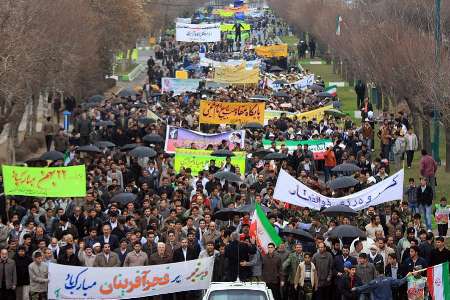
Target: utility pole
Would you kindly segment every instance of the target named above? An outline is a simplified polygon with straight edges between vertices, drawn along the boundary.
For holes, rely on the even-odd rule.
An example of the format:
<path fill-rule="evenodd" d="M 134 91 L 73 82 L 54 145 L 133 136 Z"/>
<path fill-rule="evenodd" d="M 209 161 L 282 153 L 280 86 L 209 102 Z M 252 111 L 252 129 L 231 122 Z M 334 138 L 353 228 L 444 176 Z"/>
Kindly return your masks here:
<path fill-rule="evenodd" d="M 441 34 L 441 0 L 435 0 L 435 31 L 435 53 L 436 75 L 437 77 L 435 81 L 435 96 L 433 110 L 433 126 L 434 130 L 433 139 L 432 152 L 434 160 L 439 164 L 441 163 L 439 151 L 440 137 L 440 117 L 438 108 L 436 102 L 441 100 L 440 97 L 441 94 L 440 89 L 440 78 L 441 52 L 442 37 Z"/>

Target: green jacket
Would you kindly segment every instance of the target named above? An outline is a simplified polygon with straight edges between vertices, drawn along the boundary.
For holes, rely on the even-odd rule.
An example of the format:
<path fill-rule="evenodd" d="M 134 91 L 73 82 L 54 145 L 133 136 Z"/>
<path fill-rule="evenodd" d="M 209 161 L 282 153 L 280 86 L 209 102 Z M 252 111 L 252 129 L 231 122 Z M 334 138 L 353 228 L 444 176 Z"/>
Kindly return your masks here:
<path fill-rule="evenodd" d="M 289 254 L 288 258 L 284 261 L 282 267 L 283 271 L 288 277 L 288 279 L 289 283 L 294 284 L 294 281 L 298 265 L 303 261 L 303 254 L 297 255 L 298 254 L 294 252 L 290 254 Z"/>

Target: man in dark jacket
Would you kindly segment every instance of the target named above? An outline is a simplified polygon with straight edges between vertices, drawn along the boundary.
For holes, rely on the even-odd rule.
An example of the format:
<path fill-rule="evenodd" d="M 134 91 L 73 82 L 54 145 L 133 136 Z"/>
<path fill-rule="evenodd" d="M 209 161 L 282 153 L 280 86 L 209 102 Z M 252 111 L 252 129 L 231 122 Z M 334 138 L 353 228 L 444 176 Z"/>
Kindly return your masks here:
<path fill-rule="evenodd" d="M 191 260 L 197 259 L 199 255 L 196 255 L 195 250 L 190 247 L 188 247 L 188 242 L 187 238 L 183 238 L 181 241 L 181 247 L 173 251 L 172 261 L 175 263 L 178 262 L 185 262 Z M 194 298 L 195 294 L 192 294 L 196 292 L 180 292 L 176 293 L 176 300 L 182 300 L 192 298 L 190 297 Z"/>
<path fill-rule="evenodd" d="M 420 213 L 425 219 L 425 223 L 427 227 L 427 230 L 431 230 L 432 207 L 432 203 L 434 195 L 432 187 L 429 185 L 426 178 L 421 178 L 420 181 L 420 185 L 417 189 L 417 201 Z"/>
<path fill-rule="evenodd" d="M 251 275 L 251 268 L 246 266 L 240 266 L 240 262 L 245 261 L 250 261 L 249 254 L 255 254 L 256 252 L 255 240 L 252 238 L 250 243 L 246 242 L 239 242 L 239 235 L 236 231 L 231 234 L 231 242 L 226 246 L 225 251 L 225 257 L 229 260 L 228 269 L 229 273 L 228 280 L 232 282 L 236 280 L 238 276 L 243 281 L 247 280 Z"/>
<path fill-rule="evenodd" d="M 90 139 L 89 138 L 90 135 L 92 131 L 92 125 L 91 121 L 88 117 L 86 112 L 82 112 L 81 116 L 76 125 L 76 132 L 79 133 L 80 137 L 80 144 L 81 146 L 89 144 Z"/>
<path fill-rule="evenodd" d="M 8 258 L 8 250 L 3 248 L 0 252 L 0 293 L 1 299 L 10 300 L 14 300 L 16 296 L 15 291 L 17 284 L 17 277 L 15 261 Z"/>
<path fill-rule="evenodd" d="M 282 262 L 279 256 L 275 252 L 275 243 L 269 243 L 267 247 L 268 247 L 268 253 L 262 257 L 262 273 L 263 281 L 267 284 L 268 288 L 272 290 L 275 300 L 280 300 L 280 284 L 283 285 L 282 278 L 283 278 L 282 273 Z"/>
<path fill-rule="evenodd" d="M 416 245 L 410 247 L 409 252 L 410 250 L 410 257 L 406 259 L 402 268 L 403 272 L 412 272 L 416 266 L 420 266 L 421 269 L 427 267 L 427 263 L 426 262 L 423 258 L 419 256 L 419 247 Z"/>
<path fill-rule="evenodd" d="M 78 258 L 75 254 L 73 246 L 71 244 L 67 244 L 63 250 L 60 254 L 57 260 L 57 263 L 63 265 L 77 266 L 81 266 L 81 264 Z"/>
<path fill-rule="evenodd" d="M 355 86 L 355 92 L 357 96 L 357 107 L 361 107 L 364 97 L 365 97 L 366 87 L 365 83 L 361 80 L 358 80 L 356 85 Z"/>
<path fill-rule="evenodd" d="M 362 285 L 362 281 L 356 274 L 356 264 L 352 264 L 348 259 L 344 264 L 345 271 L 345 275 L 344 275 L 337 280 L 337 285 L 340 295 L 342 295 L 342 300 L 357 300 L 358 296 L 356 292 L 351 290 L 354 288 Z"/>
<path fill-rule="evenodd" d="M 312 261 L 316 268 L 318 276 L 318 289 L 316 295 L 316 300 L 325 300 L 330 299 L 330 289 L 332 282 L 332 275 L 333 259 L 331 254 L 326 251 L 326 247 L 323 242 L 318 244 L 318 249 L 319 251 L 313 255 Z"/>
<path fill-rule="evenodd" d="M 19 299 L 25 299 L 25 295 L 28 296 L 29 290 L 30 280 L 28 267 L 33 261 L 30 257 L 26 255 L 26 250 L 24 246 L 19 246 L 18 251 L 14 258 L 16 265 L 17 281 L 16 292 L 16 296 L 22 297 Z"/>
<path fill-rule="evenodd" d="M 221 244 L 219 247 L 219 255 L 215 257 L 214 267 L 213 272 L 213 281 L 216 282 L 221 282 L 226 280 L 227 278 L 227 274 L 228 268 L 227 270 L 228 265 L 228 261 L 226 257 L 225 256 L 225 244 Z"/>

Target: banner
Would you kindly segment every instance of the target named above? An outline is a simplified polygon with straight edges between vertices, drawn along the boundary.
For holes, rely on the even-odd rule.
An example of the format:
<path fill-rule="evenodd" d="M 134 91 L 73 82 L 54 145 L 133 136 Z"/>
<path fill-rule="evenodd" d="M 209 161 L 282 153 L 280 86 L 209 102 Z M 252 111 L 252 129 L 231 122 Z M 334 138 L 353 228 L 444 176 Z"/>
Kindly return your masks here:
<path fill-rule="evenodd" d="M 208 24 L 196 24 L 176 23 L 176 41 L 187 42 L 197 42 L 201 43 L 206 42 L 217 42 L 221 40 L 220 23 Z"/>
<path fill-rule="evenodd" d="M 311 121 L 312 119 L 316 119 L 318 123 L 319 122 L 324 119 L 325 111 L 333 108 L 333 106 L 332 105 L 328 105 L 320 108 L 309 111 L 296 114 L 295 115 L 299 120 L 304 121 Z"/>
<path fill-rule="evenodd" d="M 84 197 L 86 194 L 86 174 L 85 165 L 64 167 L 24 167 L 3 165 L 2 168 L 5 195 L 16 195 L 42 197 Z"/>
<path fill-rule="evenodd" d="M 245 130 L 239 130 L 220 133 L 214 134 L 207 134 L 182 128 L 172 126 L 168 126 L 166 133 L 165 148 L 165 152 L 170 153 L 175 153 L 176 148 L 191 148 L 193 143 L 195 145 L 195 149 L 205 149 L 212 144 L 213 146 L 222 144 L 222 141 L 227 141 L 229 145 L 229 150 L 233 150 L 238 142 L 242 146 L 244 145 L 245 137 Z"/>
<path fill-rule="evenodd" d="M 241 102 L 226 102 L 208 101 L 202 100 L 200 103 L 200 111 L 199 122 L 209 124 L 238 124 L 257 123 L 264 124 L 264 115 L 265 103 L 261 102 L 254 103 L 250 102 L 243 103 Z"/>
<path fill-rule="evenodd" d="M 63 265 L 51 263 L 49 265 L 49 276 L 48 299 L 126 299 L 151 296 L 163 294 L 169 294 L 183 291 L 207 289 L 210 284 L 213 271 L 214 257 L 205 258 L 183 262 L 149 266 L 129 267 L 117 267 L 113 268 L 101 267 L 83 267 Z"/>
<path fill-rule="evenodd" d="M 223 32 L 235 32 L 235 24 L 221 24 L 220 26 L 220 30 Z M 241 30 L 241 32 L 246 31 L 250 31 L 251 29 L 251 25 L 247 23 L 239 23 L 242 25 Z"/>
<path fill-rule="evenodd" d="M 263 57 L 269 58 L 276 57 L 287 57 L 288 55 L 288 45 L 286 44 L 278 44 L 280 45 L 261 46 L 257 46 L 255 49 L 257 55 Z"/>
<path fill-rule="evenodd" d="M 174 95 L 179 95 L 185 92 L 196 92 L 198 89 L 199 85 L 201 81 L 200 79 L 183 79 L 173 78 L 163 77 L 161 82 L 162 84 L 162 91 L 163 93 L 173 91 Z"/>
<path fill-rule="evenodd" d="M 264 125 L 267 125 L 269 120 L 276 118 L 280 118 L 282 113 L 285 113 L 287 117 L 293 116 L 296 114 L 294 113 L 285 111 L 277 110 L 265 110 L 264 117 Z"/>
<path fill-rule="evenodd" d="M 211 156 L 212 150 L 203 150 L 183 149 L 177 148 L 175 153 L 175 157 L 174 170 L 178 173 L 183 168 L 190 168 L 194 177 L 199 173 L 197 172 L 203 171 L 209 167 L 210 160 L 215 160 L 215 165 L 220 168 L 226 161 L 226 157 Z M 246 162 L 246 152 L 232 152 L 236 155 L 231 157 L 231 164 L 239 168 L 241 174 L 245 174 Z"/>
<path fill-rule="evenodd" d="M 248 70 L 245 64 L 234 66 L 229 66 L 219 67 L 215 68 L 214 77 L 214 81 L 222 83 L 233 84 L 257 84 L 259 81 L 259 72 L 260 72 L 259 68 L 255 68 Z"/>
<path fill-rule="evenodd" d="M 200 57 L 200 65 L 204 67 L 212 67 L 216 68 L 223 67 L 229 67 L 238 66 L 242 64 L 245 64 L 245 69 L 250 69 L 259 68 L 259 67 L 261 60 L 258 59 L 249 61 L 241 60 L 236 60 L 218 61 L 214 60 L 204 57 Z"/>
<path fill-rule="evenodd" d="M 191 24 L 191 18 L 176 18 L 176 23 Z"/>
<path fill-rule="evenodd" d="M 338 205 L 346 205 L 357 211 L 376 205 L 395 200 L 401 200 L 403 196 L 404 171 L 403 169 L 382 181 L 359 192 L 346 196 L 338 198 L 332 198 L 324 196 L 308 187 L 289 174 L 283 169 L 281 169 L 277 181 L 274 192 L 274 198 L 281 201 L 298 206 L 319 210 L 324 207 L 328 207 Z"/>
<path fill-rule="evenodd" d="M 289 150 L 290 153 L 296 150 L 298 145 L 308 145 L 308 149 L 312 151 L 314 156 L 314 160 L 322 160 L 324 159 L 323 155 L 327 147 L 333 147 L 333 141 L 330 139 L 320 139 L 316 140 L 296 140 L 276 141 L 276 148 L 279 149 L 281 148 L 281 145 L 285 145 Z M 269 149 L 272 145 L 272 141 L 267 139 L 263 139 L 263 145 L 265 149 Z"/>
<path fill-rule="evenodd" d="M 315 76 L 314 74 L 310 74 L 306 76 L 298 81 L 294 83 L 295 87 L 299 89 L 305 89 L 309 86 L 313 85 L 315 81 Z"/>

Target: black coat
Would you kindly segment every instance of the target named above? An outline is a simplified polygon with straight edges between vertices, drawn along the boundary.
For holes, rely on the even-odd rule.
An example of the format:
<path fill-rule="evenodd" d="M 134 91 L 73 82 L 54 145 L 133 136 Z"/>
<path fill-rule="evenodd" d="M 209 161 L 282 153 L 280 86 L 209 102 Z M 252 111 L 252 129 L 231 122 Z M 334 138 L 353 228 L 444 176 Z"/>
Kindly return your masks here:
<path fill-rule="evenodd" d="M 81 266 L 81 263 L 78 258 L 77 255 L 73 254 L 69 257 L 64 253 L 65 254 L 60 254 L 60 255 L 57 260 L 57 263 L 62 265 Z"/>
<path fill-rule="evenodd" d="M 339 273 L 344 273 L 344 263 L 343 256 L 341 255 L 336 255 L 338 256 L 334 257 L 333 264 L 333 275 L 336 276 L 338 272 Z M 357 261 L 355 257 L 349 256 L 346 261 L 349 261 L 353 264 L 351 265 L 356 265 L 357 263 Z"/>
<path fill-rule="evenodd" d="M 219 255 L 215 257 L 215 259 L 213 273 L 213 279 L 211 279 L 215 282 L 221 282 L 225 281 L 228 277 L 227 275 L 228 259 L 223 255 Z"/>
<path fill-rule="evenodd" d="M 16 264 L 17 282 L 17 286 L 21 286 L 28 285 L 30 284 L 30 280 L 28 267 L 33 261 L 30 257 L 26 255 L 22 257 L 17 255 L 15 255 L 14 260 Z"/>
<path fill-rule="evenodd" d="M 417 187 L 417 201 L 419 205 L 425 205 L 429 206 L 432 205 L 433 197 L 433 192 L 432 188 L 428 185 L 426 187 L 423 192 L 421 186 Z"/>
<path fill-rule="evenodd" d="M 342 296 L 342 299 L 349 300 L 354 300 L 358 299 L 358 295 L 356 292 L 352 292 L 351 281 L 349 276 L 347 275 L 346 275 L 342 277 L 337 281 L 337 286 L 339 291 Z M 355 277 L 353 287 L 361 286 L 362 282 L 360 278 L 359 277 L 355 275 Z"/>
<path fill-rule="evenodd" d="M 186 258 L 185 260 L 184 255 L 181 247 L 180 247 L 173 252 L 173 262 L 182 262 L 197 259 L 198 257 L 198 256 L 193 248 L 189 247 L 187 247 L 186 254 Z"/>
<path fill-rule="evenodd" d="M 111 234 L 109 238 L 109 242 L 111 249 L 115 249 L 119 247 L 119 241 L 118 237 L 112 234 Z M 105 242 L 104 235 L 100 235 L 98 239 L 102 247 L 104 247 L 103 246 Z"/>
<path fill-rule="evenodd" d="M 228 281 L 236 281 L 238 275 L 241 280 L 244 281 L 251 276 L 251 267 L 240 267 L 240 261 L 250 261 L 249 255 L 256 253 L 256 246 L 252 244 L 250 246 L 249 244 L 237 241 L 232 241 L 226 246 L 225 251 L 225 256 L 228 260 L 229 264 L 228 265 Z"/>

